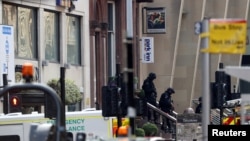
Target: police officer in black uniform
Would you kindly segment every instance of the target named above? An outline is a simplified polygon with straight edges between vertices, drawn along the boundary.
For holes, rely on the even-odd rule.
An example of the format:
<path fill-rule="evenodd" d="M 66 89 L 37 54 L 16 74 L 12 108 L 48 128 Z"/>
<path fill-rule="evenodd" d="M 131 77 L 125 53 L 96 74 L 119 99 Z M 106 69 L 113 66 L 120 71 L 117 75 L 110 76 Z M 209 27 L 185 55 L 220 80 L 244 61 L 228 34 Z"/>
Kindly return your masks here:
<path fill-rule="evenodd" d="M 155 86 L 153 82 L 156 78 L 156 74 L 151 72 L 151 74 L 150 72 L 148 76 L 144 81 L 142 87 L 143 91 L 144 90 L 146 101 L 147 102 L 157 107 L 157 103 L 156 100 L 157 96 L 157 92 Z M 154 122 L 156 123 L 158 118 L 156 112 L 152 111 L 149 108 L 148 111 L 147 109 L 148 113 L 147 115 L 149 116 L 147 116 L 149 121 L 153 119 L 151 119 L 152 113 L 154 117 Z"/>
<path fill-rule="evenodd" d="M 171 95 L 175 93 L 174 89 L 173 88 L 169 88 L 161 95 L 159 103 L 159 108 L 163 111 L 169 114 L 170 115 L 172 115 L 173 109 L 174 111 L 173 101 Z M 170 120 L 167 118 L 163 118 L 162 121 L 163 119 L 162 126 L 162 130 L 166 130 L 168 128 L 169 130 L 173 130 L 171 128 Z M 166 126 L 167 124 L 167 128 Z"/>

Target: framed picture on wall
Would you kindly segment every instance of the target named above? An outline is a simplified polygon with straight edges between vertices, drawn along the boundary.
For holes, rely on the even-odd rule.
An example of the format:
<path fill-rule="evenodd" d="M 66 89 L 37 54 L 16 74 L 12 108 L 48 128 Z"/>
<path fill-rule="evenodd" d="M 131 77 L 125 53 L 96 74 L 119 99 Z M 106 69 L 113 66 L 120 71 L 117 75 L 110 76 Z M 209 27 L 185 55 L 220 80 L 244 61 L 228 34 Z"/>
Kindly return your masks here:
<path fill-rule="evenodd" d="M 144 7 L 143 10 L 143 29 L 144 33 L 165 33 L 166 31 L 166 11 L 164 7 Z"/>

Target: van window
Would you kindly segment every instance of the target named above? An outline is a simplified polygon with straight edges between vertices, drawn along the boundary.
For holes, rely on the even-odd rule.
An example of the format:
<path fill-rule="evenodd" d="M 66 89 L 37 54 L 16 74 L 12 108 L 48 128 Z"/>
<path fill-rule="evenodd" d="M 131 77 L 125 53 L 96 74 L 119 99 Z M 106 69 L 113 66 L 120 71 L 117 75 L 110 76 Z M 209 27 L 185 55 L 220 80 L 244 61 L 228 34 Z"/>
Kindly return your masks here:
<path fill-rule="evenodd" d="M 15 141 L 20 141 L 20 137 L 17 135 L 3 135 L 5 136 L 0 136 L 0 141 L 8 141 L 6 140 Z"/>

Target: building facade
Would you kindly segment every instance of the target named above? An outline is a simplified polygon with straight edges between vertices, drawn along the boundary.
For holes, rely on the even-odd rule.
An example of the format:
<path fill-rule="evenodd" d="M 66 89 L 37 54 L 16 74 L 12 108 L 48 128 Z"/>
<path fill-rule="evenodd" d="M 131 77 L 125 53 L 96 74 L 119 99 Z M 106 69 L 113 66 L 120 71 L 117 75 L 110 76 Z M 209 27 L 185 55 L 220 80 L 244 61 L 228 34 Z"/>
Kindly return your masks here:
<path fill-rule="evenodd" d="M 79 87 L 83 97 L 82 103 L 78 105 L 78 109 L 85 107 L 90 107 L 90 75 L 89 44 L 89 5 L 88 1 L 77 1 L 55 0 L 1 0 L 0 2 L 1 24 L 13 26 L 14 30 L 14 44 L 12 48 L 15 55 L 14 63 L 15 67 L 15 79 L 11 83 L 15 82 L 18 83 L 20 75 L 20 68 L 25 62 L 29 62 L 33 64 L 35 68 L 35 81 L 42 83 L 46 83 L 52 79 L 60 79 L 61 68 L 66 68 L 65 74 L 65 78 L 75 81 L 76 85 Z M 14 74 L 7 74 L 10 76 Z"/>
<path fill-rule="evenodd" d="M 142 80 L 146 77 L 149 72 L 154 72 L 157 74 L 157 78 L 155 82 L 157 87 L 158 97 L 169 87 L 173 87 L 176 93 L 173 95 L 174 103 L 176 111 L 182 113 L 186 107 L 191 107 L 195 106 L 193 103 L 193 99 L 198 99 L 202 94 L 202 69 L 203 65 L 202 56 L 203 54 L 200 50 L 200 46 L 201 38 L 195 34 L 194 27 L 195 22 L 201 21 L 205 18 L 218 18 L 225 19 L 229 18 L 244 19 L 247 21 L 248 25 L 247 31 L 249 40 L 250 31 L 249 26 L 250 21 L 249 0 L 223 0 L 219 1 L 213 0 L 154 0 L 154 3 L 144 3 L 140 4 L 141 13 L 139 18 L 141 22 L 139 23 L 141 27 L 139 37 L 154 37 L 154 63 L 140 63 L 140 77 L 141 79 L 140 84 L 142 84 Z M 249 65 L 249 42 L 247 45 L 247 53 L 243 54 L 210 54 L 210 66 L 209 64 L 210 72 L 210 82 L 215 82 L 215 73 L 219 68 L 219 64 L 222 63 L 226 66 L 234 66 Z M 165 26 L 164 30 L 152 30 L 145 29 L 146 22 L 144 16 L 148 14 L 148 16 L 150 11 L 160 12 L 164 16 Z M 234 85 L 237 90 L 241 91 L 246 88 L 241 87 L 240 82 L 237 78 L 231 77 L 231 88 L 233 92 Z"/>
<path fill-rule="evenodd" d="M 132 24 L 134 30 L 132 31 L 133 35 L 133 53 L 131 57 L 133 57 L 133 64 L 134 76 L 138 77 L 139 72 L 137 71 L 138 67 L 139 56 L 136 44 L 136 39 L 138 39 L 137 27 L 138 25 L 135 20 L 137 15 L 136 10 L 139 4 L 134 0 L 130 1 L 131 6 L 127 11 L 126 0 L 91 0 L 90 3 L 90 50 L 91 74 L 91 87 L 92 99 L 91 101 L 93 108 L 95 103 L 101 106 L 102 96 L 102 86 L 108 85 L 109 78 L 114 77 L 118 74 L 123 73 L 124 69 L 127 65 L 124 57 L 126 57 L 126 45 L 123 40 L 127 38 L 126 36 L 127 28 L 126 26 L 128 21 L 126 17 L 128 10 L 134 12 L 132 17 L 129 19 Z"/>

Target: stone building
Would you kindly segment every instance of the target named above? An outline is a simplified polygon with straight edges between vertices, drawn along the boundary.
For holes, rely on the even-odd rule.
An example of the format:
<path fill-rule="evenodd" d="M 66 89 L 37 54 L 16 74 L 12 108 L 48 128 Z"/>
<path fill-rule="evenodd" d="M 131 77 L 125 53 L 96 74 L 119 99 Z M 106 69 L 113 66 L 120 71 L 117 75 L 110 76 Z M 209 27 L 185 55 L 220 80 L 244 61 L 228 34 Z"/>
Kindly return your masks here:
<path fill-rule="evenodd" d="M 202 95 L 202 66 L 203 68 L 202 54 L 200 50 L 200 44 L 201 40 L 199 36 L 195 34 L 194 27 L 195 22 L 202 21 L 205 17 L 210 18 L 220 18 L 224 19 L 229 18 L 243 19 L 247 20 L 248 26 L 247 31 L 249 40 L 250 29 L 249 28 L 250 17 L 249 4 L 249 0 L 223 0 L 219 1 L 213 0 L 154 0 L 154 3 L 144 3 L 140 4 L 140 9 L 146 9 L 141 11 L 150 10 L 153 8 L 164 8 L 166 28 L 163 33 L 155 33 L 143 32 L 143 26 L 140 30 L 140 34 L 138 37 L 154 37 L 154 55 L 155 53 L 154 63 L 148 64 L 140 63 L 140 84 L 142 84 L 142 80 L 146 77 L 149 72 L 154 72 L 157 74 L 157 78 L 155 82 L 157 87 L 158 95 L 165 91 L 170 86 L 174 88 L 176 93 L 173 96 L 175 108 L 178 112 L 182 112 L 185 108 L 194 106 L 192 100 L 197 99 Z M 215 82 L 215 71 L 219 69 L 219 64 L 222 63 L 226 66 L 234 66 L 249 65 L 249 44 L 247 44 L 247 52 L 244 54 L 210 54 L 210 66 L 209 64 L 210 72 L 210 82 Z M 231 86 L 232 92 L 234 85 L 242 91 L 246 89 L 238 79 L 231 76 Z M 144 24 L 145 20 L 140 16 L 140 26 Z"/>
<path fill-rule="evenodd" d="M 90 67 L 91 63 L 89 59 L 89 6 L 88 1 L 77 1 L 55 0 L 0 0 L 0 24 L 13 26 L 14 30 L 14 37 L 13 46 L 10 47 L 14 54 L 14 62 L 8 62 L 12 65 L 16 72 L 15 73 L 16 78 L 19 78 L 21 66 L 26 62 L 29 62 L 33 64 L 35 68 L 35 81 L 43 83 L 47 83 L 51 79 L 56 79 L 60 78 L 60 72 L 61 68 L 66 68 L 65 75 L 66 79 L 72 79 L 80 89 L 84 97 L 84 101 L 78 105 L 78 109 L 85 107 L 90 107 L 90 84 L 89 86 L 90 78 Z M 11 79 L 14 74 L 10 73 L 7 75 L 11 81 L 12 84 L 15 80 Z"/>

